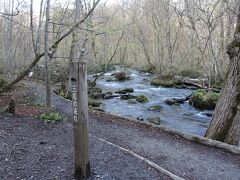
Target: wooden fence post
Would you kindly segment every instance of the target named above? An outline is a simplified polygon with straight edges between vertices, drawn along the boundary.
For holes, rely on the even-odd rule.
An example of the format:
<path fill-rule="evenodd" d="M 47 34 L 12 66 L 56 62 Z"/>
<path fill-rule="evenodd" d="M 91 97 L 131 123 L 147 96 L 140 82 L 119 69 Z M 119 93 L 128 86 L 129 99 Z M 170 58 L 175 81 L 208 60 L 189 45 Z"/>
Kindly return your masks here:
<path fill-rule="evenodd" d="M 87 85 L 87 67 L 86 62 L 72 62 L 71 65 L 71 71 L 72 93 L 73 115 L 73 122 L 74 144 L 74 150 L 75 172 L 75 176 L 80 179 L 82 179 L 86 178 L 90 176 L 90 172 L 89 149 L 89 141 L 88 118 L 88 108 Z"/>

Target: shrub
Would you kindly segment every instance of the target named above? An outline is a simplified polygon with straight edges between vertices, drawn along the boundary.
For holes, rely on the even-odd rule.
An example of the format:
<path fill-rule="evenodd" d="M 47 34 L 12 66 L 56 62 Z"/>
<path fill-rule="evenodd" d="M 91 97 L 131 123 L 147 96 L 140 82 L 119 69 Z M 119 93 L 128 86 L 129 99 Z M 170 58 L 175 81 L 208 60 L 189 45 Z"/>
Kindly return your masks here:
<path fill-rule="evenodd" d="M 199 78 L 201 75 L 201 73 L 195 70 L 187 69 L 180 71 L 180 75 L 184 77 L 195 78 Z"/>
<path fill-rule="evenodd" d="M 45 113 L 40 116 L 40 119 L 44 121 L 45 122 L 58 122 L 64 120 L 64 117 L 58 113 L 54 112 L 50 112 L 52 113 Z"/>

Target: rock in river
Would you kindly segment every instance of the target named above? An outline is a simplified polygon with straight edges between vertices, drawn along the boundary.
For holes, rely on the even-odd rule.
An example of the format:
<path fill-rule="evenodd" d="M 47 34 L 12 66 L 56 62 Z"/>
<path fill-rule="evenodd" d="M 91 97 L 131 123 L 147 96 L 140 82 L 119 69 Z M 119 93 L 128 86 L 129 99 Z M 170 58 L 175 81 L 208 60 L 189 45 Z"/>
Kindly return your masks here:
<path fill-rule="evenodd" d="M 167 99 L 163 102 L 169 105 L 171 105 L 175 104 L 175 101 L 172 99 Z"/>
<path fill-rule="evenodd" d="M 195 91 L 191 97 L 189 101 L 189 104 L 196 108 L 203 109 L 215 110 L 214 109 L 215 107 L 219 97 L 219 93 L 214 92 L 210 91 L 207 91 L 200 89 L 196 91 Z"/>
<path fill-rule="evenodd" d="M 115 93 L 120 94 L 125 94 L 134 92 L 134 89 L 132 88 L 125 88 L 127 89 L 123 89 L 115 92 Z"/>
<path fill-rule="evenodd" d="M 143 95 L 141 95 L 137 97 L 136 100 L 136 101 L 140 103 L 144 103 L 149 101 L 147 97 Z"/>
<path fill-rule="evenodd" d="M 104 97 L 105 100 L 112 99 L 116 97 L 119 97 L 119 95 L 106 94 Z"/>
<path fill-rule="evenodd" d="M 159 111 L 157 112 L 161 111 L 162 107 L 159 105 L 155 105 L 150 107 L 149 106 L 148 111 Z"/>
<path fill-rule="evenodd" d="M 123 100 L 136 99 L 138 97 L 128 94 L 124 95 L 122 95 L 121 98 Z"/>

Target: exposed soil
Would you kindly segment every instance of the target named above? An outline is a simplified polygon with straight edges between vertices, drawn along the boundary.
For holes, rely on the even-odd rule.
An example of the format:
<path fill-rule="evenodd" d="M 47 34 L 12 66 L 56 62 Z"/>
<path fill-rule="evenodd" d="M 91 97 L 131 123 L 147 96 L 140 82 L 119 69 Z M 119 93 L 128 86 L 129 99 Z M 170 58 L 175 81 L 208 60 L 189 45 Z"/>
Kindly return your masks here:
<path fill-rule="evenodd" d="M 92 174 L 91 179 L 169 179 L 155 169 L 144 163 L 140 160 L 125 152 L 118 148 L 99 140 L 98 137 L 130 150 L 148 159 L 171 172 L 186 179 L 231 179 L 236 180 L 240 179 L 240 156 L 229 153 L 222 150 L 198 144 L 164 132 L 163 130 L 110 115 L 91 112 L 89 121 L 91 134 L 90 138 L 91 164 Z M 32 179 L 69 179 L 73 179 L 72 136 L 72 126 L 67 122 L 48 124 L 42 122 L 42 121 L 31 118 L 18 118 L 4 114 L 0 114 L 0 179 Z M 72 112 L 71 103 L 58 96 L 52 95 L 52 102 L 58 111 L 64 115 L 70 117 Z M 44 102 L 44 86 L 38 85 L 36 89 L 37 96 L 35 100 L 39 103 Z"/>
<path fill-rule="evenodd" d="M 11 100 L 13 100 L 15 105 L 15 115 L 18 116 L 23 116 L 31 117 L 38 116 L 45 112 L 47 110 L 44 107 L 39 105 L 33 104 L 31 97 L 31 95 L 29 98 L 29 93 L 31 94 L 27 88 L 25 87 L 18 87 L 8 92 L 0 94 L 0 110 L 3 111 L 7 110 Z"/>

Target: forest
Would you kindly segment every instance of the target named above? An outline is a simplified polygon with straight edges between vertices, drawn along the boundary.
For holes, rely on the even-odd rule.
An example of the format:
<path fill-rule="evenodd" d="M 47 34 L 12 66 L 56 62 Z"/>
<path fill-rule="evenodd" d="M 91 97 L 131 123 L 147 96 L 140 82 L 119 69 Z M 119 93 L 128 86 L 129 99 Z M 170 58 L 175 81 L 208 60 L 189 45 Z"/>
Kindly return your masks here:
<path fill-rule="evenodd" d="M 240 49 L 240 2 L 235 0 L 37 0 L 0 0 L 0 126 L 0 155 L 6 162 L 0 163 L 0 179 L 19 178 L 31 178 L 26 173 L 32 168 L 41 169 L 31 176 L 35 179 L 50 179 L 54 177 L 61 179 L 77 178 L 82 179 L 90 176 L 94 179 L 129 179 L 133 178 L 163 179 L 240 179 L 239 167 L 240 153 Z M 119 168 L 111 164 L 114 160 L 114 147 L 120 151 L 116 156 L 116 161 L 120 162 Z M 9 165 L 19 159 L 20 164 L 14 169 Z M 218 166 L 222 163 L 221 169 L 230 173 L 222 174 Z M 192 150 L 188 157 L 182 152 L 187 152 L 187 148 Z M 207 163 L 203 170 L 199 170 L 203 161 Z M 149 171 L 139 173 L 138 169 L 148 169 Z M 28 142 L 35 142 L 39 145 L 34 147 Z M 99 151 L 108 155 L 95 155 Z M 208 152 L 203 157 L 199 155 L 204 151 Z M 16 147 L 15 143 L 20 143 L 21 149 Z M 24 140 L 14 139 L 20 135 Z M 109 162 L 101 166 L 98 162 Z M 39 143 L 35 135 L 41 137 Z M 136 169 L 128 169 L 132 164 Z M 45 173 L 48 167 L 52 172 Z M 54 133 L 59 135 L 50 139 Z M 58 147 L 54 145 L 62 140 Z M 161 164 L 161 158 L 167 161 Z M 56 159 L 58 153 L 60 164 Z M 130 156 L 137 159 L 129 160 Z M 211 169 L 207 174 L 204 170 Z M 43 154 L 46 150 L 46 160 Z M 64 159 L 64 153 L 69 155 Z M 203 158 L 197 162 L 199 156 Z M 51 163 L 47 159 L 54 159 Z M 34 166 L 36 162 L 42 164 Z M 168 144 L 159 139 L 164 139 Z M 75 158 L 70 158 L 73 153 Z"/>

